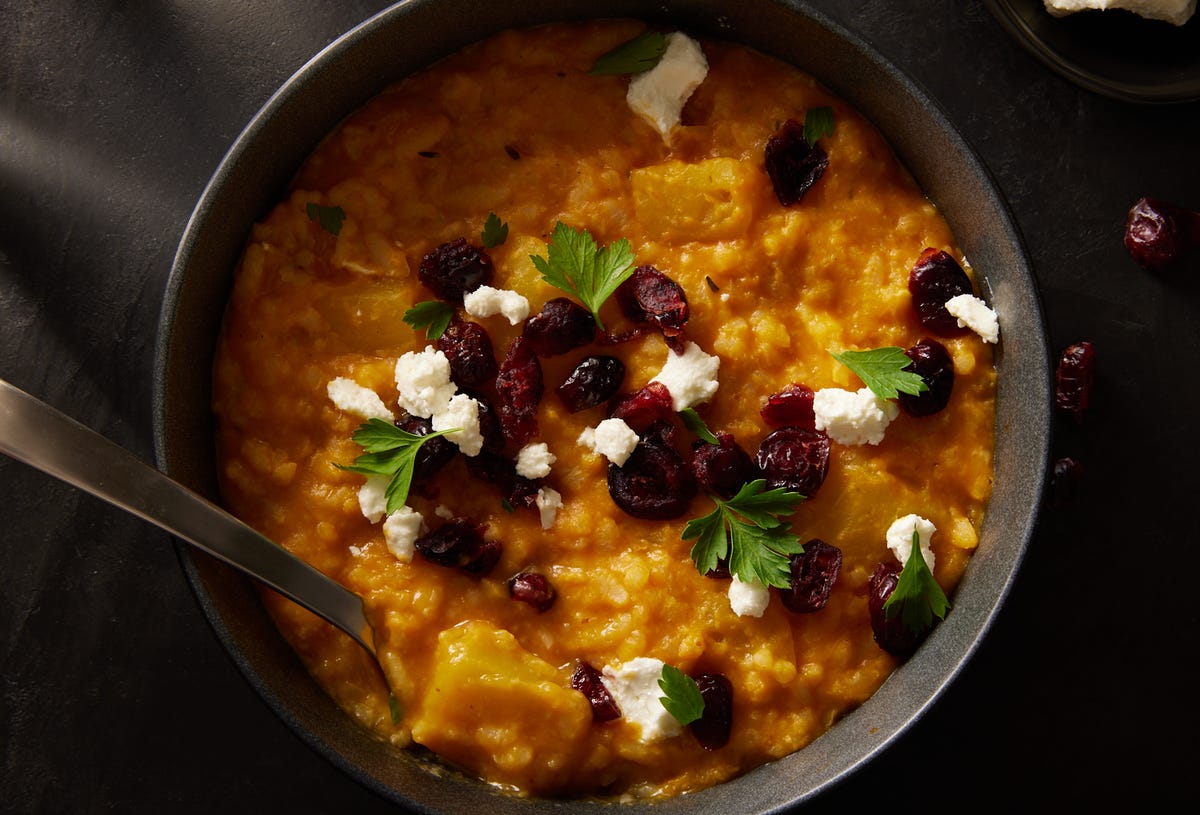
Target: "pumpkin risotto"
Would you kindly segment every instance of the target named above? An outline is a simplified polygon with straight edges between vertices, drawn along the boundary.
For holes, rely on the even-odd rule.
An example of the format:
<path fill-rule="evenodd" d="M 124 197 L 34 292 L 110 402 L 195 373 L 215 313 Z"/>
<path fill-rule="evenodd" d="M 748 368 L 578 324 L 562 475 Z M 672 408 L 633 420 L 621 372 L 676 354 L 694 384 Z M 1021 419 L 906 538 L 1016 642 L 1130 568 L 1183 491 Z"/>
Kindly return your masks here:
<path fill-rule="evenodd" d="M 390 87 L 339 126 L 302 166 L 287 196 L 254 228 L 236 277 L 213 372 L 223 498 L 240 518 L 364 598 L 384 674 L 351 639 L 288 601 L 264 591 L 270 613 L 319 684 L 364 727 L 397 746 L 422 745 L 447 763 L 520 795 L 662 797 L 707 787 L 805 746 L 877 689 L 945 607 L 930 597 L 951 592 L 971 555 L 991 490 L 994 423 L 994 314 L 976 298 L 949 228 L 869 123 L 806 74 L 740 46 L 649 31 L 637 21 L 606 21 L 502 32 Z"/>

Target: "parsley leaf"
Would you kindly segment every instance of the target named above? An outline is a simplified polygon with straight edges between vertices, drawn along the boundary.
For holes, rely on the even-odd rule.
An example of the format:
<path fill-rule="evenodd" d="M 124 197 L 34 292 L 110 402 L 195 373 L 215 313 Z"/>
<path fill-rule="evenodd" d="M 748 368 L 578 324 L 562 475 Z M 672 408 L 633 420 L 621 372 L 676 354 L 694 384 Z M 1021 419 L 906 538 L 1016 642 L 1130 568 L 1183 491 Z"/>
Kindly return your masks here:
<path fill-rule="evenodd" d="M 655 32 L 647 32 L 619 45 L 597 58 L 589 72 L 593 75 L 618 75 L 642 73 L 651 69 L 658 64 L 666 48 L 665 35 Z"/>
<path fill-rule="evenodd" d="M 685 726 L 699 719 L 703 713 L 705 705 L 699 687 L 694 680 L 672 665 L 664 664 L 661 677 L 658 681 L 659 687 L 666 695 L 660 698 L 661 705 L 681 724 Z"/>
<path fill-rule="evenodd" d="M 719 440 L 712 432 L 694 408 L 690 407 L 678 412 L 686 428 L 695 435 L 704 441 L 710 444 L 720 444 Z"/>
<path fill-rule="evenodd" d="M 591 311 L 598 327 L 603 331 L 604 327 L 599 315 L 600 306 L 633 272 L 634 255 L 627 239 L 620 239 L 601 249 L 587 230 L 577 230 L 557 221 L 547 248 L 547 257 L 529 256 L 545 282 L 575 297 Z"/>
<path fill-rule="evenodd" d="M 802 495 L 780 488 L 765 490 L 765 479 L 758 479 L 743 486 L 735 496 L 727 501 L 713 497 L 716 508 L 710 515 L 688 521 L 681 536 L 685 540 L 696 539 L 690 554 L 699 572 L 704 574 L 716 568 L 721 559 L 728 558 L 729 571 L 745 582 L 757 581 L 765 585 L 787 588 L 790 582 L 789 555 L 801 553 L 803 548 L 798 537 L 790 531 L 790 524 L 779 517 L 792 514 L 803 499 Z"/>
<path fill-rule="evenodd" d="M 948 600 L 926 564 L 920 546 L 919 534 L 914 527 L 911 552 L 900 574 L 895 588 L 883 605 L 886 617 L 890 619 L 899 614 L 905 627 L 915 634 L 923 631 L 931 626 L 934 618 L 943 619 L 949 607 Z"/>
<path fill-rule="evenodd" d="M 804 124 L 804 137 L 810 146 L 814 146 L 819 138 L 833 135 L 835 126 L 832 108 L 826 106 L 809 109 L 806 113 Z"/>
<path fill-rule="evenodd" d="M 391 475 L 385 491 L 387 513 L 392 514 L 405 505 L 411 485 L 417 454 L 422 444 L 431 439 L 461 430 L 458 428 L 450 428 L 420 436 L 401 429 L 390 423 L 373 417 L 363 424 L 353 433 L 352 438 L 366 452 L 356 458 L 352 465 L 334 464 L 340 469 L 366 475 Z"/>
<path fill-rule="evenodd" d="M 454 315 L 454 308 L 450 304 L 436 300 L 419 302 L 406 311 L 402 317 L 403 321 L 418 330 L 425 328 L 427 339 L 434 340 L 440 337 L 445 331 Z"/>
<path fill-rule="evenodd" d="M 393 694 L 389 694 L 388 700 L 391 723 L 395 725 L 399 724 L 403 718 L 403 708 L 398 698 Z"/>
<path fill-rule="evenodd" d="M 864 351 L 846 351 L 840 354 L 830 351 L 830 355 L 854 372 L 876 396 L 884 400 L 897 398 L 900 392 L 915 395 L 928 390 L 928 386 L 918 373 L 903 369 L 913 363 L 900 347 L 883 347 Z"/>
<path fill-rule="evenodd" d="M 489 212 L 482 231 L 481 232 L 481 239 L 482 243 L 485 248 L 493 248 L 504 243 L 507 238 L 509 229 L 507 223 L 502 221 L 494 212 Z"/>
<path fill-rule="evenodd" d="M 325 230 L 335 236 L 339 235 L 345 216 L 344 210 L 339 206 L 328 207 L 310 201 L 306 206 L 306 214 L 310 220 L 318 223 Z"/>

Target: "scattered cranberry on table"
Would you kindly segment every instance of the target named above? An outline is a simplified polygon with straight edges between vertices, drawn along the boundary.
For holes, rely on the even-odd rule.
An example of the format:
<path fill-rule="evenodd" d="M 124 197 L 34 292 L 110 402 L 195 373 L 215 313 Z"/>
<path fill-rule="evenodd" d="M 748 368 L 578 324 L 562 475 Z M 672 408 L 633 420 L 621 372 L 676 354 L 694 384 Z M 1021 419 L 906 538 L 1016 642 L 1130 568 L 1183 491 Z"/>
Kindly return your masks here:
<path fill-rule="evenodd" d="M 1124 238 L 1124 245 L 1133 259 L 1146 270 L 1158 272 L 1175 265 L 1192 251 L 1200 248 L 1200 214 L 1172 203 L 1152 198 L 1140 198 L 1129 211 Z"/>
<path fill-rule="evenodd" d="M 1094 351 L 1090 342 L 1082 341 L 1072 344 L 1063 350 L 1058 361 L 1055 374 L 1056 387 L 1055 394 L 1055 406 L 1058 411 L 1080 422 L 1090 402 L 1094 378 Z"/>

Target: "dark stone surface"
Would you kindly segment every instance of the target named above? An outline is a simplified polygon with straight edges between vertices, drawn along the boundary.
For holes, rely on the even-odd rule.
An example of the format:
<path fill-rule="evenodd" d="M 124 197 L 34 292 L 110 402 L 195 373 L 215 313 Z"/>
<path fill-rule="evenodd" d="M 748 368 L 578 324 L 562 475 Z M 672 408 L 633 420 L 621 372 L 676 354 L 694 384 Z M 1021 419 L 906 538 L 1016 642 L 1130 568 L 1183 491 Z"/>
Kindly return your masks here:
<path fill-rule="evenodd" d="M 1059 425 L 1054 452 L 1081 458 L 1088 470 L 1084 492 L 1073 505 L 1044 515 L 1007 607 L 972 661 L 931 711 L 877 761 L 813 804 L 809 811 L 1008 810 L 1065 806 L 1071 810 L 1197 803 L 1191 774 L 1200 722 L 1188 662 L 1200 624 L 1190 551 L 1200 541 L 1191 419 L 1200 391 L 1191 363 L 1200 355 L 1200 260 L 1170 275 L 1150 276 L 1133 265 L 1120 244 L 1125 213 L 1136 198 L 1149 194 L 1200 209 L 1200 104 L 1146 108 L 1082 91 L 1044 68 L 1007 36 L 982 4 L 950 0 L 875 0 L 857 5 L 821 0 L 812 4 L 860 33 L 937 98 L 994 175 L 1028 243 L 1054 351 L 1081 338 L 1095 343 L 1099 370 L 1094 407 L 1082 426 Z M 385 4 L 367 1 L 303 5 L 282 0 L 145 2 L 43 0 L 7 3 L 0 20 L 0 375 L 146 458 L 151 458 L 151 379 L 158 307 L 176 243 L 205 182 L 242 126 L 283 80 L 335 37 Z M 196 606 L 170 541 L 154 529 L 6 458 L 0 460 L 0 811 L 33 812 L 396 811 L 305 747 L 261 702 L 230 662 Z"/>

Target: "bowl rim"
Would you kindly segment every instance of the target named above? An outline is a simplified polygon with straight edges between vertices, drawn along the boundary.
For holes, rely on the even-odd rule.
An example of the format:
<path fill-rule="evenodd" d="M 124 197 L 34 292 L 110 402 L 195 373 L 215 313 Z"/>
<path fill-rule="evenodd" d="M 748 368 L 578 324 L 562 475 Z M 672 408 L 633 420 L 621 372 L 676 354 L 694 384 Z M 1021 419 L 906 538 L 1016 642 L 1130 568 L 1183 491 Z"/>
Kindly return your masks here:
<path fill-rule="evenodd" d="M 1012 587 L 1035 527 L 1050 447 L 1050 376 L 1040 298 L 1022 238 L 992 176 L 932 95 L 851 31 L 799 0 L 766 0 L 730 7 L 717 0 L 665 0 L 650 10 L 636 0 L 492 3 L 483 14 L 470 0 L 405 0 L 372 16 L 327 45 L 278 88 L 237 137 L 203 191 L 182 236 L 166 286 L 160 317 L 154 376 L 154 449 L 159 468 L 209 497 L 216 498 L 214 467 L 185 453 L 188 434 L 212 428 L 207 382 L 181 370 L 188 360 L 212 360 L 216 334 L 212 319 L 194 318 L 196 307 L 227 289 L 233 270 L 227 250 L 210 246 L 209 235 L 225 223 L 242 223 L 238 255 L 249 229 L 323 135 L 374 93 L 365 91 L 374 75 L 376 90 L 434 59 L 409 58 L 409 67 L 379 80 L 380 39 L 421 41 L 444 26 L 439 17 L 470 9 L 476 22 L 456 30 L 457 42 L 422 48 L 443 55 L 495 31 L 544 21 L 632 16 L 746 44 L 778 57 L 798 66 L 855 107 L 880 130 L 960 237 L 960 227 L 992 229 L 1004 268 L 991 276 L 975 263 L 983 293 L 1000 312 L 1005 333 L 995 359 L 998 371 L 996 482 L 1011 478 L 1010 498 L 997 515 L 989 502 L 978 550 L 954 594 L 952 612 L 869 700 L 803 749 L 715 787 L 652 804 L 657 811 L 681 812 L 725 806 L 744 812 L 773 812 L 805 801 L 842 782 L 894 742 L 935 702 L 977 649 Z M 460 811 L 463 801 L 483 802 L 499 812 L 557 811 L 555 802 L 506 796 L 477 781 L 453 774 L 431 773 L 425 761 L 403 759 L 385 771 L 377 765 L 391 749 L 374 743 L 308 679 L 308 687 L 285 687 L 263 667 L 305 672 L 258 605 L 260 619 L 244 619 L 230 609 L 254 607 L 258 602 L 248 578 L 180 543 L 179 555 L 197 601 L 229 655 L 255 690 L 304 742 L 359 782 L 391 801 L 424 812 Z M 922 127 L 931 129 L 937 145 L 923 150 L 954 157 L 949 169 L 914 160 L 912 138 L 896 144 L 895 133 L 914 131 L 916 124 L 880 114 L 887 93 L 899 93 L 916 105 Z M 254 161 L 265 161 L 263 139 L 291 140 L 290 154 L 308 145 L 270 192 L 237 190 Z M 782 19 L 814 42 L 837 42 L 830 78 L 804 65 L 772 26 Z M 301 102 L 348 81 L 358 90 L 318 116 Z M 981 197 L 969 213 L 961 202 L 946 209 L 931 188 L 952 188 L 956 179 Z M 1000 461 L 1001 436 L 1020 446 L 1019 454 Z M 197 279 L 196 268 L 218 270 Z M 331 710 L 346 721 L 329 723 Z"/>

